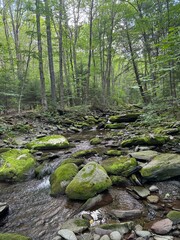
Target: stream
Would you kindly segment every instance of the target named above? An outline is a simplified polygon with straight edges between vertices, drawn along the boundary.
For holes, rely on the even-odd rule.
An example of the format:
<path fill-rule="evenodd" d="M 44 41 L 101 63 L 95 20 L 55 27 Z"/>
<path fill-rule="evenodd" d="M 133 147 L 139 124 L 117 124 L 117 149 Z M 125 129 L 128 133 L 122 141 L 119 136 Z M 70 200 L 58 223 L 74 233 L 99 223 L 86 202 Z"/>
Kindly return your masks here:
<path fill-rule="evenodd" d="M 68 200 L 65 194 L 57 198 L 54 198 L 49 195 L 50 189 L 49 176 L 45 176 L 44 178 L 39 180 L 37 179 L 30 180 L 26 182 L 10 184 L 8 183 L 0 183 L 0 202 L 6 202 L 9 206 L 9 214 L 0 223 L 0 232 L 14 232 L 28 236 L 35 240 L 49 240 L 56 236 L 61 224 L 70 215 L 78 208 L 82 205 L 82 202 Z M 180 209 L 180 189 L 180 182 L 177 180 L 169 180 L 169 181 L 154 183 L 159 189 L 160 200 L 159 205 L 163 206 L 163 211 L 157 211 L 148 207 L 142 200 L 137 200 L 123 188 L 113 186 L 106 194 L 112 196 L 113 201 L 107 205 L 106 205 L 90 213 L 94 219 L 94 225 L 102 223 L 110 223 L 116 221 L 108 214 L 112 209 L 117 208 L 122 210 L 135 209 L 141 209 L 143 212 L 142 218 L 134 221 L 143 225 L 146 230 L 156 219 L 161 219 L 167 211 L 173 208 L 176 209 Z M 74 147 L 67 150 L 62 150 L 58 152 L 58 157 L 49 162 L 53 170 L 59 165 L 61 161 L 69 157 L 74 152 L 91 148 L 93 147 L 88 140 L 95 136 L 104 134 L 103 132 L 89 131 L 84 133 L 70 134 L 66 136 L 71 143 L 75 145 Z M 102 158 L 99 154 L 98 156 L 94 156 L 88 159 L 88 161 L 93 160 L 102 160 Z M 167 193 L 172 197 L 166 200 L 164 199 Z M 147 188 L 152 185 L 146 185 Z"/>

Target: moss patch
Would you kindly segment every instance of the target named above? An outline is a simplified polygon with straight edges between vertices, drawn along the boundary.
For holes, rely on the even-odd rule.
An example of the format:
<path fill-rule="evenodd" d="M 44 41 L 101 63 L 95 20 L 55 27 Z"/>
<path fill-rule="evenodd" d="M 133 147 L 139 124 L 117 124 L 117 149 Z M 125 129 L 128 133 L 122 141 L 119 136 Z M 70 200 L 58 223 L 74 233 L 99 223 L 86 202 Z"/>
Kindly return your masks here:
<path fill-rule="evenodd" d="M 107 129 L 123 129 L 127 126 L 125 124 L 121 123 L 114 123 L 110 124 L 111 123 L 105 125 L 106 130 Z"/>
<path fill-rule="evenodd" d="M 39 138 L 27 144 L 27 148 L 41 150 L 56 149 L 60 149 L 69 147 L 69 143 L 67 139 L 64 136 L 60 135 L 49 135 L 51 136 L 47 136 Z"/>
<path fill-rule="evenodd" d="M 122 152 L 120 150 L 116 150 L 113 149 L 109 150 L 106 152 L 106 155 L 111 156 L 118 156 L 122 155 Z"/>
<path fill-rule="evenodd" d="M 92 197 L 110 187 L 112 183 L 106 172 L 102 166 L 94 162 L 90 162 L 84 166 L 73 179 L 67 187 L 66 189 L 66 193 L 70 199 L 76 199 L 85 200 Z"/>
<path fill-rule="evenodd" d="M 21 235 L 12 233 L 0 233 L 0 240 L 31 240 L 31 238 Z"/>
<path fill-rule="evenodd" d="M 137 120 L 140 115 L 140 113 L 131 113 L 127 114 L 121 115 L 112 116 L 108 119 L 113 123 L 129 122 L 133 122 Z"/>
<path fill-rule="evenodd" d="M 25 180 L 28 176 L 28 174 L 35 166 L 36 161 L 35 160 L 31 154 L 30 154 L 28 149 L 19 150 L 17 149 L 13 149 L 0 154 L 1 161 L 0 168 L 0 180 L 3 181 L 20 181 Z"/>
<path fill-rule="evenodd" d="M 51 193 L 50 191 L 51 196 L 56 196 L 60 194 L 64 194 L 66 188 L 69 183 L 77 173 L 78 171 L 78 167 L 73 163 L 68 163 L 63 165 L 62 165 L 55 170 L 54 173 L 51 174 L 50 179 L 51 189 Z"/>
<path fill-rule="evenodd" d="M 149 146 L 154 146 L 152 145 L 159 146 L 160 146 L 164 144 L 168 141 L 169 141 L 169 137 L 165 136 L 156 136 L 152 137 L 148 136 L 139 136 L 141 137 L 136 137 L 126 140 L 122 141 L 121 146 L 124 147 L 128 147 L 140 145 Z"/>
<path fill-rule="evenodd" d="M 76 158 L 86 157 L 87 158 L 92 156 L 98 153 L 97 152 L 95 149 L 89 149 L 87 150 L 82 150 L 78 151 L 71 155 L 71 157 Z"/>
<path fill-rule="evenodd" d="M 107 172 L 107 173 L 115 175 L 128 176 L 133 169 L 138 165 L 136 159 L 132 158 L 124 157 L 113 157 L 115 158 L 110 158 L 103 161 L 102 164 L 102 165 Z"/>
<path fill-rule="evenodd" d="M 172 221 L 173 221 L 174 224 L 176 224 L 180 223 L 180 212 L 178 211 L 170 211 L 167 215 L 168 218 Z"/>
<path fill-rule="evenodd" d="M 82 158 L 67 158 L 69 159 L 65 159 L 61 164 L 62 165 L 69 163 L 73 163 L 77 165 L 78 166 L 79 166 L 84 163 L 84 159 Z"/>
<path fill-rule="evenodd" d="M 103 140 L 97 137 L 96 137 L 90 140 L 90 142 L 91 145 L 96 145 L 101 143 L 102 141 Z"/>

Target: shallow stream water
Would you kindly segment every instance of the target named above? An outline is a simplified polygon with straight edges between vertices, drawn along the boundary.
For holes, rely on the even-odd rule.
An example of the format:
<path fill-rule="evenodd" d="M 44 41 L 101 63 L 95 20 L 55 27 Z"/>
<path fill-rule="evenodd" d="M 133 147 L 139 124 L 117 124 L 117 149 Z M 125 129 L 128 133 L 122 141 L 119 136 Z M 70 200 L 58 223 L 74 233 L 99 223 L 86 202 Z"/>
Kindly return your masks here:
<path fill-rule="evenodd" d="M 6 202 L 9 206 L 9 213 L 7 217 L 0 222 L 0 232 L 16 232 L 30 237 L 34 240 L 50 240 L 55 236 L 56 236 L 61 224 L 78 208 L 82 205 L 82 202 L 68 200 L 66 196 L 61 196 L 57 198 L 54 198 L 49 195 L 50 188 L 49 181 L 49 177 L 46 177 L 40 180 L 35 179 L 25 182 L 12 184 L 4 183 L 0 183 L 0 202 Z M 142 200 L 137 200 L 127 192 L 125 188 L 112 187 L 107 194 L 111 194 L 113 202 L 91 213 L 95 220 L 93 224 L 98 224 L 104 222 L 109 222 L 113 221 L 108 213 L 112 209 L 130 210 L 131 209 L 139 209 L 143 210 L 143 218 L 136 220 L 148 227 L 152 222 L 163 217 L 165 212 L 154 213 L 153 210 L 148 210 L 144 205 Z M 96 135 L 96 132 L 91 132 L 83 135 L 79 134 L 72 135 L 67 136 L 75 146 L 73 149 L 60 152 L 59 157 L 51 162 L 52 167 L 56 168 L 62 160 L 69 157 L 74 151 L 86 149 L 93 147 L 89 143 L 89 139 Z M 162 202 L 160 203 L 165 205 L 165 211 L 173 207 L 180 210 L 180 200 L 177 200 L 177 196 L 180 195 L 180 183 L 177 181 L 167 181 L 155 184 L 159 187 L 162 200 L 167 193 L 171 195 L 170 201 Z M 176 202 L 172 200 L 176 198 Z M 101 219 L 98 215 L 102 215 Z M 98 158 L 99 156 L 91 158 Z"/>

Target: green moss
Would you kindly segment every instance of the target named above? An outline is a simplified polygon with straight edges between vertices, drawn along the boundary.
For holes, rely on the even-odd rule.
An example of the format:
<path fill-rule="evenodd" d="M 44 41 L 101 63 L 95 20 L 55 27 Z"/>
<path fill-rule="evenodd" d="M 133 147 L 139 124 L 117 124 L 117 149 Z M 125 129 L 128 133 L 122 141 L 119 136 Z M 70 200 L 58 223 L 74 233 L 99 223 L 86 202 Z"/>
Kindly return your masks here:
<path fill-rule="evenodd" d="M 120 176 L 111 175 L 110 177 L 113 185 L 123 186 L 123 187 L 128 185 L 129 183 L 128 184 L 128 179 L 124 177 Z"/>
<path fill-rule="evenodd" d="M 0 240 L 31 240 L 31 238 L 21 235 L 13 233 L 0 233 Z"/>
<path fill-rule="evenodd" d="M 118 156 L 122 155 L 122 152 L 120 150 L 116 150 L 113 149 L 109 150 L 106 152 L 106 155 L 111 156 Z"/>
<path fill-rule="evenodd" d="M 121 157 L 113 157 L 115 158 L 110 158 L 103 161 L 102 164 L 102 165 L 107 172 L 107 173 L 115 175 L 128 176 L 131 171 L 138 165 L 136 160 L 135 158 Z"/>
<path fill-rule="evenodd" d="M 92 156 L 98 153 L 97 152 L 95 149 L 89 149 L 87 150 L 82 150 L 78 151 L 71 155 L 71 157 L 75 158 L 88 157 Z"/>
<path fill-rule="evenodd" d="M 164 144 L 168 141 L 169 141 L 169 137 L 165 136 L 156 136 L 152 137 L 148 136 L 139 136 L 141 137 L 136 137 L 126 140 L 122 141 L 121 146 L 124 147 L 128 147 L 140 145 L 150 146 L 154 145 L 156 146 L 160 146 Z"/>
<path fill-rule="evenodd" d="M 172 210 L 174 211 L 170 211 L 167 215 L 168 218 L 172 221 L 173 221 L 174 224 L 176 224 L 180 223 L 180 212 L 178 211 Z"/>
<path fill-rule="evenodd" d="M 96 145 L 101 143 L 102 141 L 103 140 L 97 137 L 96 137 L 90 140 L 90 142 L 91 145 Z"/>
<path fill-rule="evenodd" d="M 140 115 L 140 113 L 131 113 L 127 114 L 121 115 L 112 116 L 108 119 L 113 123 L 129 122 L 133 122 L 137 120 Z"/>
<path fill-rule="evenodd" d="M 51 136 L 47 136 L 39 138 L 27 144 L 27 148 L 41 150 L 46 149 L 58 149 L 65 148 L 69 147 L 69 143 L 67 139 L 64 136 L 60 135 L 49 135 Z"/>
<path fill-rule="evenodd" d="M 51 189 L 51 193 L 50 191 L 51 196 L 56 196 L 65 192 L 65 189 L 68 184 L 73 178 L 77 173 L 78 171 L 78 167 L 73 163 L 68 163 L 63 165 L 62 165 L 55 170 L 54 173 L 51 174 L 50 179 Z"/>
<path fill-rule="evenodd" d="M 77 165 L 78 166 L 84 163 L 84 159 L 82 158 L 67 158 L 69 159 L 65 159 L 61 164 L 62 165 L 69 163 L 73 163 Z"/>
<path fill-rule="evenodd" d="M 127 126 L 125 124 L 121 123 L 114 123 L 110 124 L 106 124 L 105 127 L 107 129 L 123 129 Z"/>
<path fill-rule="evenodd" d="M 19 150 L 17 149 L 13 149 L 0 154 L 1 159 L 0 176 L 0 180 L 5 181 L 21 181 L 27 178 L 26 174 L 35 166 L 35 160 L 31 154 L 30 154 L 28 149 Z"/>
<path fill-rule="evenodd" d="M 89 226 L 90 225 L 88 220 L 86 219 L 76 219 L 75 218 L 74 223 L 79 227 Z"/>

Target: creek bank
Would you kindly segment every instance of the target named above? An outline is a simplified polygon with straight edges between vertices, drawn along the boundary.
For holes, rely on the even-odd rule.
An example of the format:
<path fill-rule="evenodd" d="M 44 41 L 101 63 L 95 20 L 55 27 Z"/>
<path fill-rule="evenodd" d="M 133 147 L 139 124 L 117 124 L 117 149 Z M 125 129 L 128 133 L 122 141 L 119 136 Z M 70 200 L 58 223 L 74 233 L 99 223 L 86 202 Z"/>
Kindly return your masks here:
<path fill-rule="evenodd" d="M 156 186 L 156 191 L 152 193 L 159 197 L 159 202 L 154 202 L 148 198 L 151 194 L 151 190 L 147 195 L 142 196 L 140 190 L 137 191 L 136 183 L 132 181 L 133 177 L 139 178 L 140 184 L 142 184 L 142 178 L 145 180 L 141 175 L 141 171 L 148 161 L 150 164 L 155 156 L 148 157 L 141 157 L 141 159 L 132 156 L 141 168 L 142 169 L 132 168 L 130 174 L 125 175 L 125 180 L 128 186 L 135 186 L 136 192 L 134 188 L 127 190 L 126 188 L 124 193 L 120 191 L 122 182 L 119 182 L 117 188 L 118 190 L 116 196 L 111 187 L 109 190 L 111 192 L 113 199 L 113 203 L 108 204 L 107 207 L 100 208 L 98 217 L 93 216 L 93 211 L 88 211 L 87 213 L 90 219 L 89 222 L 93 228 L 92 231 L 90 226 L 88 229 L 89 233 L 83 233 L 75 234 L 76 239 L 88 239 L 87 236 L 91 239 L 113 239 L 114 236 L 119 233 L 122 239 L 128 238 L 134 234 L 134 239 L 140 237 L 144 239 L 148 237 L 152 239 L 157 239 L 158 237 L 152 232 L 151 227 L 143 224 L 141 230 L 137 229 L 137 225 L 136 223 L 138 215 L 131 213 L 131 217 L 133 220 L 133 226 L 127 233 L 117 232 L 117 229 L 108 229 L 101 228 L 102 223 L 105 223 L 113 221 L 119 224 L 121 218 L 113 214 L 112 210 L 117 213 L 119 210 L 127 211 L 127 215 L 135 208 L 142 218 L 143 219 L 148 218 L 149 221 L 157 221 L 160 216 L 164 216 L 164 212 L 172 210 L 177 207 L 172 203 L 177 200 L 178 194 L 172 195 L 167 188 L 166 191 L 166 195 L 162 196 L 159 189 Z M 85 149 L 85 154 L 80 147 L 80 149 L 71 149 L 48 153 L 44 159 L 45 152 L 39 153 L 34 153 L 39 159 L 38 163 L 41 165 L 43 163 L 49 165 L 61 158 L 61 155 L 67 154 L 67 158 L 63 156 L 63 159 L 51 170 L 51 174 L 63 161 L 65 166 L 67 161 L 77 161 L 78 170 L 80 170 L 90 162 L 94 161 L 103 165 L 104 161 L 108 160 L 109 156 L 106 154 L 107 150 L 116 150 L 121 153 L 120 157 L 128 157 L 127 155 L 134 152 L 135 148 L 135 144 L 129 147 L 123 147 L 121 143 L 132 135 L 139 135 L 139 131 L 143 130 L 138 128 L 134 122 L 131 124 L 127 123 L 125 128 L 105 132 L 106 135 L 99 133 L 101 141 L 95 144 L 96 146 L 93 150 L 93 154 L 90 149 Z M 162 236 L 166 239 L 176 234 L 178 230 L 177 224 L 173 223 L 172 228 L 168 234 L 170 235 Z M 129 204 L 130 209 L 125 205 L 123 210 L 123 201 L 119 195 L 123 194 L 126 199 L 131 198 L 125 192 L 132 196 L 131 201 Z M 50 127 L 47 132 L 49 136 L 53 132 L 57 132 L 62 134 L 62 128 Z M 159 146 L 151 145 L 147 147 L 157 151 L 159 157 L 162 153 L 157 150 L 160 150 Z M 115 172 L 109 177 L 113 178 L 117 177 L 124 178 L 120 173 Z M 43 235 L 43 231 L 38 233 L 39 235 L 38 239 L 46 239 L 46 231 Z M 71 125 L 75 123 L 69 122 L 68 129 L 71 136 L 74 131 Z M 74 135 L 74 139 L 73 144 L 75 145 L 79 144 L 78 135 Z M 83 215 L 81 211 L 79 214 L 75 214 L 75 218 Z M 90 133 L 89 139 L 91 139 L 95 132 Z M 93 120 L 94 123 L 99 124 L 99 121 L 96 117 L 96 121 Z M 75 127 L 82 131 L 80 124 Z M 122 220 L 127 223 L 128 216 Z M 138 207 L 134 206 L 135 199 L 137 202 Z M 167 142 L 160 147 L 163 149 L 165 145 L 169 143 Z M 60 229 L 52 234 L 54 237 Z M 90 124 L 88 128 L 94 124 L 89 120 Z M 88 148 L 91 148 L 90 141 L 88 143 Z M 137 149 L 143 149 L 140 144 Z M 120 197 L 119 204 L 115 204 Z M 55 237 L 60 240 L 60 235 Z M 65 218 L 60 220 L 64 223 Z M 82 124 L 84 129 L 86 124 Z M 104 213 L 101 209 L 106 209 Z M 160 211 L 156 209 L 160 207 Z M 148 187 L 144 186 L 145 190 Z M 172 204 L 171 207 L 167 204 Z M 146 132 L 145 135 L 150 134 Z M 93 230 L 95 226 L 96 230 Z M 42 132 L 37 134 L 42 134 Z M 6 146 L 11 146 L 7 144 Z M 57 216 L 56 217 L 57 222 Z"/>

